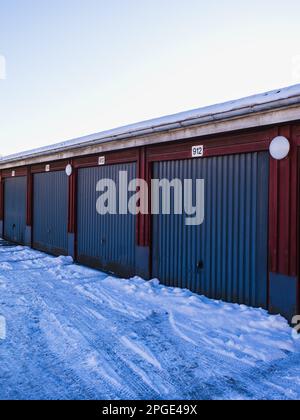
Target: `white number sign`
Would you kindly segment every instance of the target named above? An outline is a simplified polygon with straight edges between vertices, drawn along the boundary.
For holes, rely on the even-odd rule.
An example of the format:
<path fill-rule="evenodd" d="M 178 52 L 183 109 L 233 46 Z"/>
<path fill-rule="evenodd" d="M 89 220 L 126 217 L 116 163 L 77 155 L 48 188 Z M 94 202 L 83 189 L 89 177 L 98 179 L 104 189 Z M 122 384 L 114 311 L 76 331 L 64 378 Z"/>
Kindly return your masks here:
<path fill-rule="evenodd" d="M 105 157 L 106 156 L 100 156 L 98 160 L 99 167 L 100 166 L 105 165 L 106 162 Z"/>
<path fill-rule="evenodd" d="M 192 157 L 195 158 L 203 157 L 204 155 L 204 146 L 202 145 L 198 146 L 193 146 L 192 149 Z"/>

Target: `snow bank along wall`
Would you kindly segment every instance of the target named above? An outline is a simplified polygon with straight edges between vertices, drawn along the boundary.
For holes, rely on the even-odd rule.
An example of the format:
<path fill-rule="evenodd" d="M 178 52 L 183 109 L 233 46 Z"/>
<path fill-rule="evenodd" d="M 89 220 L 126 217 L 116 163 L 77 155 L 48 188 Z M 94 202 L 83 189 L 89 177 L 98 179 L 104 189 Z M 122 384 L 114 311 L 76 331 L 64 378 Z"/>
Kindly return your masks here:
<path fill-rule="evenodd" d="M 289 319 L 300 313 L 299 296 L 299 161 L 300 139 L 300 85 L 260 95 L 130 126 L 8 157 L 0 160 L 0 235 L 6 239 L 57 255 L 72 255 L 78 262 L 123 276 L 139 275 L 145 278 L 157 277 L 166 285 L 188 288 L 208 297 L 265 308 L 274 313 L 280 313 Z M 186 226 L 180 215 L 99 215 L 96 210 L 97 191 L 96 185 L 100 178 L 114 179 L 119 190 L 118 175 L 120 171 L 127 171 L 129 179 L 140 178 L 148 182 L 152 179 L 201 178 L 205 179 L 205 218 L 202 226 Z M 274 160 L 269 153 L 270 142 L 279 135 L 287 138 L 292 146 L 286 159 Z M 193 147 L 203 145 L 203 156 L 192 158 Z M 70 164 L 73 172 L 67 176 L 66 168 Z"/>

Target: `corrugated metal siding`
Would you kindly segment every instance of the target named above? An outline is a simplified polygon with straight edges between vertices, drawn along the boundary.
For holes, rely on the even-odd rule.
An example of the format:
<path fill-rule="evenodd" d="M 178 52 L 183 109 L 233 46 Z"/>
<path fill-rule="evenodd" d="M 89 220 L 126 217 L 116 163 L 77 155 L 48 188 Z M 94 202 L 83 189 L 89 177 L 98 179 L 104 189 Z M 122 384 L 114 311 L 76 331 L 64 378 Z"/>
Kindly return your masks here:
<path fill-rule="evenodd" d="M 267 307 L 268 237 L 268 195 L 269 173 L 269 156 L 267 152 L 211 158 L 154 163 L 154 178 L 163 179 L 205 179 L 205 220 L 201 226 L 185 226 L 185 217 L 177 215 L 167 216 L 163 215 L 153 216 L 153 276 L 159 278 L 165 285 L 187 288 L 195 292 L 213 298 L 260 307 Z M 199 262 L 203 262 L 203 270 L 197 267 Z"/>
<path fill-rule="evenodd" d="M 58 172 L 34 174 L 34 179 L 33 234 L 33 244 L 35 248 L 58 255 L 66 255 L 68 246 L 68 235 L 67 231 L 68 221 L 68 178 L 63 170 Z"/>
<path fill-rule="evenodd" d="M 4 235 L 6 239 L 17 243 L 24 244 L 25 239 L 26 221 L 26 200 L 27 181 L 26 177 L 17 177 L 15 178 L 10 178 L 5 180 L 4 189 Z"/>
<path fill-rule="evenodd" d="M 78 173 L 77 232 L 77 257 L 78 261 L 92 266 L 124 276 L 130 276 L 135 274 L 135 261 L 136 217 L 132 215 L 99 215 L 96 210 L 96 202 L 101 193 L 96 191 L 96 186 L 99 180 L 104 179 L 111 179 L 116 183 L 118 195 L 120 188 L 118 180 L 120 171 L 127 171 L 129 181 L 136 177 L 136 164 L 120 164 L 93 168 L 88 168 L 80 169 Z"/>

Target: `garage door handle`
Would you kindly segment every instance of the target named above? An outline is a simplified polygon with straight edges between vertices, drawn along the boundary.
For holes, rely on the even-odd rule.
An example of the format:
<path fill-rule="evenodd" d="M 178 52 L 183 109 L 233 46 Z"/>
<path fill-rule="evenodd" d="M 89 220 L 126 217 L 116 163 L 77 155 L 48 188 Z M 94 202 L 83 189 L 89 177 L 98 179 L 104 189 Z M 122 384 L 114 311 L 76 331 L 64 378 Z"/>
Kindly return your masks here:
<path fill-rule="evenodd" d="M 197 264 L 197 268 L 200 270 L 203 270 L 204 268 L 204 262 L 203 261 L 199 261 Z"/>

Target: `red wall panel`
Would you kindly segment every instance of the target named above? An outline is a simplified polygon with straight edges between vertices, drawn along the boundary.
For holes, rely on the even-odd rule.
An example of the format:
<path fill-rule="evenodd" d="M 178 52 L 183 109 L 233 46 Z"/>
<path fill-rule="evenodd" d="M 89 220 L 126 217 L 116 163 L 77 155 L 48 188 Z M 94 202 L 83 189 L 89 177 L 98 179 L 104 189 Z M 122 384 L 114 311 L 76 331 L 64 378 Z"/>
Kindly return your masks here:
<path fill-rule="evenodd" d="M 287 137 L 291 143 L 291 151 L 289 156 L 281 161 L 277 161 L 271 158 L 270 181 L 270 231 L 269 235 L 270 239 L 270 270 L 271 272 L 293 277 L 298 275 L 299 268 L 298 245 L 299 232 L 298 227 L 298 187 L 299 183 L 298 176 L 298 156 L 297 135 L 295 136 L 299 129 L 296 125 L 296 131 L 293 127 L 286 125 L 278 128 L 277 134 Z"/>
<path fill-rule="evenodd" d="M 4 216 L 4 180 L 2 176 L 2 174 L 0 174 L 0 220 L 2 220 L 3 222 Z M 1 232 L 0 232 L 1 235 L 3 233 Z"/>
<path fill-rule="evenodd" d="M 27 221 L 27 226 L 32 226 L 33 218 L 33 176 L 31 173 L 31 169 L 29 166 L 27 169 L 27 213 L 26 217 Z"/>

